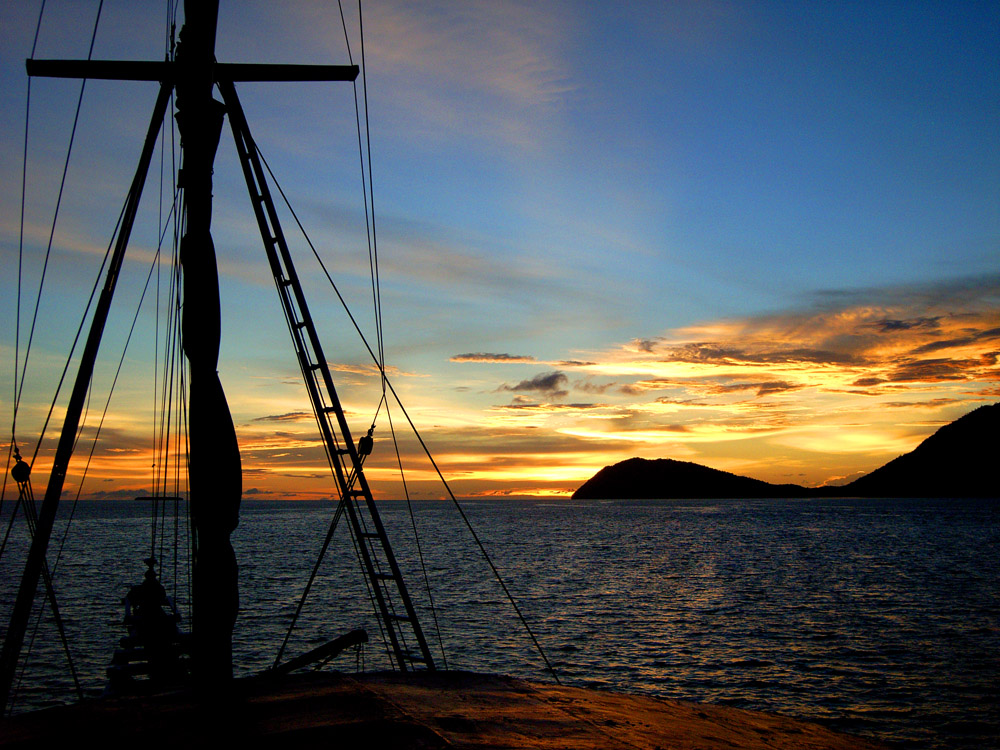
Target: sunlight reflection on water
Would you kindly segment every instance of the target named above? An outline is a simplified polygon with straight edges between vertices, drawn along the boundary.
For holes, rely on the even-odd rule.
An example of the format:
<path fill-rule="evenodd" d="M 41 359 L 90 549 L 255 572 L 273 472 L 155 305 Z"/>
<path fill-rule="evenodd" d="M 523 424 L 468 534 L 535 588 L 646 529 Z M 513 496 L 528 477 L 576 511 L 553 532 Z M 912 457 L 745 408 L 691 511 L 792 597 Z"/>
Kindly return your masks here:
<path fill-rule="evenodd" d="M 994 745 L 1000 729 L 1000 562 L 1000 505 L 990 501 L 629 501 L 579 504 L 548 501 L 470 501 L 466 510 L 564 682 L 714 702 L 811 718 L 835 728 L 919 748 L 976 748 Z M 545 678 L 543 666 L 450 505 L 417 502 L 417 521 L 449 667 Z M 97 504 L 79 510 L 58 582 L 61 606 L 87 688 L 98 691 L 120 630 L 121 597 L 142 574 L 141 559 L 148 555 L 149 522 L 140 506 Z M 241 562 L 241 612 L 233 648 L 242 675 L 270 666 L 332 513 L 329 505 L 246 503 L 234 544 Z M 357 627 L 367 628 L 373 640 L 363 654 L 367 669 L 389 667 L 343 527 L 288 650 L 291 656 Z M 437 648 L 404 503 L 383 503 L 384 517 L 433 648 Z M 63 700 L 61 667 L 42 671 L 25 689 L 27 705 Z M 6 613 L 19 570 L 9 554 L 3 561 L 3 596 Z M 45 633 L 34 648 L 33 662 L 63 664 Z M 331 666 L 352 671 L 355 659 L 348 654 Z"/>

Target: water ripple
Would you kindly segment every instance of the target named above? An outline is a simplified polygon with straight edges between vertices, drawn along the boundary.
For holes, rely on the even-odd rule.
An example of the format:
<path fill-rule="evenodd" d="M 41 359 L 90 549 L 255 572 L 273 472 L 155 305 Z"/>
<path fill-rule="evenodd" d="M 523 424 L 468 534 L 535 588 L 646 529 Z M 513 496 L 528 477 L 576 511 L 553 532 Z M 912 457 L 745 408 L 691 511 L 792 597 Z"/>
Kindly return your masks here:
<path fill-rule="evenodd" d="M 1000 729 L 1000 567 L 1000 506 L 994 501 L 779 501 L 630 501 L 597 503 L 484 501 L 468 503 L 468 513 L 564 682 L 706 701 L 803 717 L 909 748 L 997 748 Z M 451 508 L 441 503 L 417 503 L 419 528 L 449 667 L 545 678 L 543 665 Z M 64 617 L 88 688 L 98 691 L 120 627 L 122 594 L 141 577 L 150 524 L 140 505 L 96 504 L 77 513 L 74 548 L 67 550 L 57 582 Z M 247 503 L 234 541 L 241 563 L 241 614 L 233 638 L 241 673 L 251 673 L 271 664 L 332 513 L 321 505 Z M 350 544 L 341 536 L 318 577 L 313 597 L 289 646 L 293 655 L 359 626 L 379 639 Z M 403 504 L 385 503 L 383 513 L 426 629 L 432 621 Z M 67 681 L 58 666 L 36 670 L 22 688 L 22 705 L 44 705 L 60 700 Z M 10 607 L 19 563 L 10 555 L 4 558 L 0 589 L 5 609 Z M 31 662 L 60 665 L 58 648 L 40 635 Z M 385 651 L 374 641 L 362 655 L 367 668 L 387 668 Z M 348 657 L 334 667 L 351 670 L 355 660 Z M 182 584 L 176 594 L 182 605 L 187 599 Z"/>

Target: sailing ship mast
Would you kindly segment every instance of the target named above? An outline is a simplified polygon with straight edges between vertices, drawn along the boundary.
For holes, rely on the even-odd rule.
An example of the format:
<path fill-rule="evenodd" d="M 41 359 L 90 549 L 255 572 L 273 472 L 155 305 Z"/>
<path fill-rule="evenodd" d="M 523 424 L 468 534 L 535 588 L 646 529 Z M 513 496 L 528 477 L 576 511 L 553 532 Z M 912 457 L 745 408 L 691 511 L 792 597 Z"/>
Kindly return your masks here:
<path fill-rule="evenodd" d="M 181 135 L 184 229 L 180 250 L 184 281 L 183 348 L 190 367 L 189 417 L 191 514 L 195 533 L 192 614 L 194 678 L 203 687 L 221 686 L 232 678 L 232 632 L 238 606 L 237 565 L 229 536 L 238 523 L 241 488 L 240 457 L 233 422 L 217 372 L 220 330 L 218 272 L 211 232 L 213 163 L 225 117 L 228 112 L 261 233 L 306 384 L 348 516 L 398 667 L 405 670 L 418 664 L 433 669 L 433 662 L 361 468 L 363 460 L 353 441 L 280 228 L 254 144 L 233 86 L 233 81 L 354 81 L 358 66 L 221 64 L 214 59 L 219 0 L 184 0 L 185 20 L 174 61 L 146 62 L 28 60 L 28 74 L 37 76 L 160 81 L 161 89 L 126 206 L 126 213 L 84 350 L 0 660 L 0 706 L 7 703 L 90 380 L 154 144 L 172 91 L 176 91 L 177 119 Z M 407 647 L 403 637 L 403 622 L 408 626 L 416 644 Z M 212 97 L 217 84 L 225 101 Z"/>
<path fill-rule="evenodd" d="M 232 677 L 231 636 L 238 608 L 237 565 L 229 536 L 238 523 L 242 483 L 240 456 L 232 418 L 217 371 L 221 323 L 217 262 L 211 234 L 212 194 L 212 169 L 224 119 L 225 106 L 213 98 L 213 70 L 218 3 L 187 2 L 176 57 L 177 120 L 181 136 L 184 229 L 180 249 L 184 283 L 184 301 L 181 338 L 190 369 L 189 402 L 189 438 L 190 444 L 189 481 L 192 520 L 195 532 L 193 571 L 193 668 L 200 683 L 216 684 Z"/>

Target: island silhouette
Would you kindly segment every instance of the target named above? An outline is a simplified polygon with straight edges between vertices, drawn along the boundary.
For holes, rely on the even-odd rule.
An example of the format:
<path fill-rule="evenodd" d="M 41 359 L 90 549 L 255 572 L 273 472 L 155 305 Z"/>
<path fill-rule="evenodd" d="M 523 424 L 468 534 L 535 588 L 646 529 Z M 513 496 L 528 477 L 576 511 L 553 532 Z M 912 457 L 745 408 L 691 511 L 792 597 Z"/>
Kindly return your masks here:
<path fill-rule="evenodd" d="M 603 468 L 574 492 L 573 499 L 670 499 L 836 497 L 999 497 L 995 468 L 997 436 L 1000 425 L 1000 403 L 980 407 L 938 430 L 912 451 L 896 458 L 876 470 L 842 486 L 805 487 L 795 484 L 775 484 L 726 472 L 691 462 L 663 459 L 632 458 Z"/>

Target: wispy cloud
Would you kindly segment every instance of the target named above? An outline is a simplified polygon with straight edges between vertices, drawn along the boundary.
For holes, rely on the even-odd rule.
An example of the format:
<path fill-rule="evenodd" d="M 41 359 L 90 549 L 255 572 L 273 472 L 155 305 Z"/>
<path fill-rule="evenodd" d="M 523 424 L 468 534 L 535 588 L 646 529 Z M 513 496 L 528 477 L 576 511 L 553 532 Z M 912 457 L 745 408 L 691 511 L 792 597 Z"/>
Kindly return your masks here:
<path fill-rule="evenodd" d="M 454 355 L 449 359 L 454 362 L 476 362 L 499 363 L 530 363 L 536 361 L 535 357 L 527 355 L 514 355 L 506 353 L 467 353 Z"/>
<path fill-rule="evenodd" d="M 292 412 L 282 414 L 257 417 L 252 420 L 254 422 L 288 422 L 313 421 L 315 418 L 312 412 Z"/>
<path fill-rule="evenodd" d="M 416 136 L 433 139 L 442 137 L 481 140 L 485 138 L 523 148 L 536 146 L 540 135 L 550 131 L 536 127 L 546 105 L 554 107 L 575 86 L 560 53 L 566 43 L 566 30 L 573 20 L 553 5 L 528 3 L 498 3 L 475 1 L 459 3 L 378 3 L 366 11 L 367 57 L 377 67 L 373 72 L 394 80 L 395 106 L 405 108 Z"/>
<path fill-rule="evenodd" d="M 377 377 L 381 374 L 378 366 L 374 364 L 362 365 L 344 363 L 326 362 L 331 371 L 340 372 L 371 377 Z M 414 373 L 406 372 L 401 371 L 398 367 L 387 364 L 384 369 L 387 376 L 408 376 L 413 377 L 418 376 Z"/>
<path fill-rule="evenodd" d="M 514 403 L 506 405 L 501 405 L 493 408 L 500 409 L 541 411 L 552 412 L 586 412 L 606 408 L 607 404 L 591 403 L 573 403 L 561 404 L 539 403 L 515 401 Z"/>

